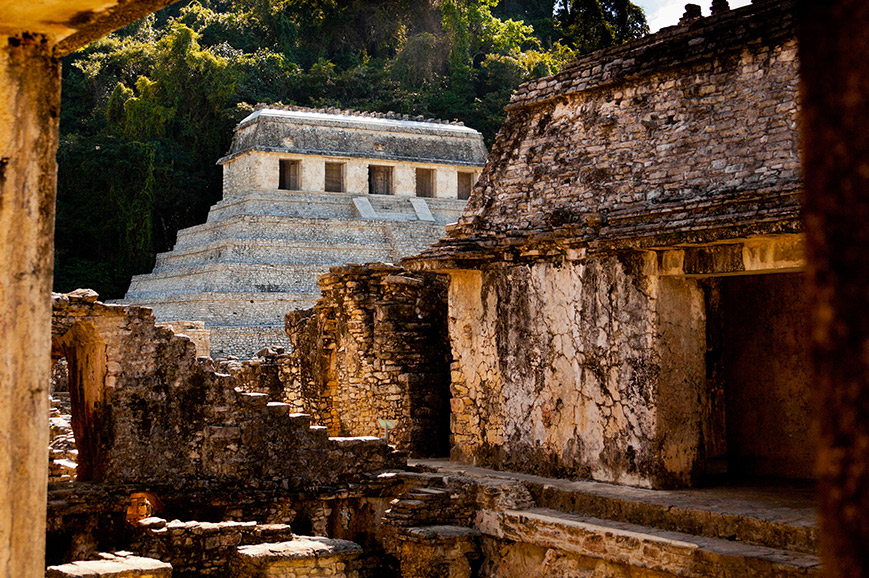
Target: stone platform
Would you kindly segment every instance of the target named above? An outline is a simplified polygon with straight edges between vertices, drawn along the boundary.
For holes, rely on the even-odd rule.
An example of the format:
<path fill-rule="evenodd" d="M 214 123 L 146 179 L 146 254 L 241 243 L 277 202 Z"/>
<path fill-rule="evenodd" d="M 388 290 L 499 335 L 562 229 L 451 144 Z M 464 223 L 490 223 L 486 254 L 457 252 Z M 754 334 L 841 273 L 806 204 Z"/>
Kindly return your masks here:
<path fill-rule="evenodd" d="M 393 262 L 422 250 L 443 235 L 445 224 L 457 221 L 466 202 L 458 199 L 254 189 L 236 194 L 212 206 L 206 223 L 179 231 L 174 250 L 157 256 L 154 270 L 150 274 L 135 276 L 124 299 L 116 302 L 152 307 L 158 322 L 193 320 L 204 322 L 210 333 L 212 357 L 231 355 L 247 358 L 267 345 L 289 346 L 283 330 L 283 316 L 289 311 L 313 306 L 318 296 L 317 278 L 339 264 L 371 262 Z"/>
<path fill-rule="evenodd" d="M 79 561 L 61 565 L 48 567 L 46 571 L 46 578 L 171 578 L 173 567 L 169 564 L 155 559 L 136 556 L 120 552 L 113 554 L 101 553 L 99 560 Z"/>
<path fill-rule="evenodd" d="M 362 552 L 362 548 L 358 544 L 345 540 L 316 537 L 299 536 L 292 540 L 278 543 L 267 543 L 240 547 L 232 563 L 229 576 L 233 578 L 316 578 L 323 577 L 346 578 L 357 578 L 359 574 L 355 562 Z"/>

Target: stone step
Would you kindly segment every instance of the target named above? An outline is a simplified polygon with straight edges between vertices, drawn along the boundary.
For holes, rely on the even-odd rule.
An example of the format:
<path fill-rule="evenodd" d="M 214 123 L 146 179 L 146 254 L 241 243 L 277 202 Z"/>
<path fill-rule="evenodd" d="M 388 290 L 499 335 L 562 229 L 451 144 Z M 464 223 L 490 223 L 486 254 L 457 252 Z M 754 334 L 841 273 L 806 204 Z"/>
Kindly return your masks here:
<path fill-rule="evenodd" d="M 368 195 L 367 198 L 378 218 L 387 220 L 402 221 L 415 221 L 419 220 L 418 215 L 408 198 L 402 197 L 379 195 Z"/>
<path fill-rule="evenodd" d="M 328 243 L 367 243 L 387 245 L 395 238 L 425 240 L 430 243 L 444 234 L 445 225 L 426 221 L 409 221 L 396 224 L 388 221 L 332 218 L 287 217 L 239 214 L 214 222 L 209 222 L 180 230 L 177 235 L 175 248 L 195 247 L 226 238 L 292 240 Z"/>
<path fill-rule="evenodd" d="M 356 218 L 358 214 L 352 201 L 354 195 L 335 193 L 314 193 L 264 189 L 253 189 L 224 199 L 212 206 L 207 217 L 207 222 L 215 222 L 236 215 L 244 214 L 251 215 L 267 215 L 289 217 L 327 218 Z"/>
<path fill-rule="evenodd" d="M 418 468 L 441 476 L 445 473 L 489 480 L 520 482 L 529 492 L 535 505 L 567 513 L 640 525 L 678 532 L 813 554 L 818 552 L 818 533 L 813 493 L 810 488 L 774 484 L 676 490 L 652 490 L 597 482 L 561 480 L 511 472 L 504 472 L 443 460 L 420 460 L 409 462 Z"/>
<path fill-rule="evenodd" d="M 270 215 L 237 214 L 218 221 L 210 222 L 183 229 L 178 232 L 175 248 L 198 246 L 224 238 L 304 240 L 316 242 L 336 241 L 362 243 L 389 243 L 388 228 L 387 223 L 364 221 L 359 219 L 337 218 L 284 217 Z"/>
<path fill-rule="evenodd" d="M 511 542 L 550 548 L 580 556 L 603 559 L 610 563 L 686 578 L 728 578 L 734 576 L 751 576 L 756 578 L 820 576 L 820 559 L 815 555 L 760 546 L 721 539 L 669 531 L 646 526 L 582 516 L 543 508 L 525 510 L 482 510 L 476 516 L 476 527 L 483 535 Z"/>
<path fill-rule="evenodd" d="M 317 277 L 328 272 L 329 266 L 310 264 L 278 264 L 236 263 L 230 264 L 212 263 L 134 276 L 124 300 L 135 300 L 139 304 L 144 298 L 196 293 L 222 293 L 245 292 L 310 294 L 318 292 Z"/>
<path fill-rule="evenodd" d="M 312 307 L 320 293 L 291 293 L 283 292 L 271 293 L 219 292 L 197 293 L 192 292 L 171 295 L 142 297 L 135 300 L 125 299 L 112 302 L 119 304 L 152 307 L 158 322 L 189 320 L 193 319 L 203 321 L 209 329 L 219 326 L 233 327 L 271 325 L 283 327 L 284 315 L 290 311 Z"/>
<path fill-rule="evenodd" d="M 237 214 L 253 214 L 298 217 L 333 218 L 360 218 L 359 213 L 353 202 L 354 198 L 364 197 L 368 200 L 379 219 L 389 219 L 395 217 L 399 220 L 417 220 L 417 215 L 408 197 L 396 196 L 364 195 L 356 193 L 301 192 L 271 189 L 253 189 L 220 201 L 211 208 L 207 222 L 217 221 Z M 455 199 L 425 198 L 424 200 L 436 222 L 444 224 L 456 222 L 464 209 L 466 201 Z"/>
<path fill-rule="evenodd" d="M 210 263 L 313 264 L 332 266 L 344 265 L 349 262 L 361 263 L 366 262 L 391 262 L 400 258 L 392 251 L 391 246 L 373 246 L 369 243 L 335 242 L 325 246 L 321 243 L 311 241 L 258 239 L 226 238 L 199 246 L 180 248 L 169 252 L 157 254 L 153 272 L 157 273 L 178 268 Z"/>
<path fill-rule="evenodd" d="M 411 487 L 404 495 L 408 496 L 414 499 L 427 500 L 448 499 L 450 494 L 448 491 L 431 488 L 417 487 Z"/>

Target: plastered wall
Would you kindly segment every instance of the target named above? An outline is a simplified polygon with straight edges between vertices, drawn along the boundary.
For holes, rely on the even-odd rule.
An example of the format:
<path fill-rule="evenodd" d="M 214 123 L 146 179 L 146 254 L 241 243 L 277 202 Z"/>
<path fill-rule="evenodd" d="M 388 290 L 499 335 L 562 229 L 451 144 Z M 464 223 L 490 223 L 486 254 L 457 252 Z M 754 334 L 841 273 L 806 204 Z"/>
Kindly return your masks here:
<path fill-rule="evenodd" d="M 536 474 L 573 478 L 579 477 L 642 486 L 668 486 L 689 483 L 698 460 L 701 437 L 699 396 L 704 386 L 703 295 L 694 281 L 662 278 L 643 273 L 654 264 L 648 254 L 630 253 L 589 258 L 579 262 L 492 265 L 480 271 L 461 271 L 450 274 L 449 321 L 454 361 L 452 375 L 452 458 Z"/>

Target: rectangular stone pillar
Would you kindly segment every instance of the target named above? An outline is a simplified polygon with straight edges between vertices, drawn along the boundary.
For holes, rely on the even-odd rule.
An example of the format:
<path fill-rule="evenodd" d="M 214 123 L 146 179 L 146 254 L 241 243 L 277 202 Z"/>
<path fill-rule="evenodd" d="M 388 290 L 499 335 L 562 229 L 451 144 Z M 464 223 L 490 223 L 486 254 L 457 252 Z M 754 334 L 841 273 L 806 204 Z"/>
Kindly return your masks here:
<path fill-rule="evenodd" d="M 653 485 L 661 489 L 693 485 L 700 468 L 702 435 L 706 389 L 705 379 L 706 331 L 706 312 L 703 292 L 696 279 L 685 278 L 653 277 L 657 285 L 655 346 L 658 356 L 658 373 L 654 390 L 656 466 Z"/>
<path fill-rule="evenodd" d="M 60 62 L 52 56 L 52 46 L 41 38 L 24 35 L 10 38 L 0 37 L 0 578 L 35 578 L 44 576 L 45 515 L 47 494 L 48 388 L 50 361 L 51 286 L 53 259 L 53 237 L 60 84 Z"/>

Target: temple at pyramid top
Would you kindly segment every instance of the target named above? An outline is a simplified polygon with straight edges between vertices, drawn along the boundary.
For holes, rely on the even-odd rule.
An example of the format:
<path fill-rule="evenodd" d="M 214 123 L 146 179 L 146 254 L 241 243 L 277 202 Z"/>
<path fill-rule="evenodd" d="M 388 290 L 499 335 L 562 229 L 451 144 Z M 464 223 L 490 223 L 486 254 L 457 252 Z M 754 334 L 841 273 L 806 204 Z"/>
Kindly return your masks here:
<path fill-rule="evenodd" d="M 151 306 L 159 322 L 202 321 L 210 333 L 212 356 L 233 355 L 248 357 L 267 345 L 287 345 L 282 319 L 288 311 L 312 306 L 318 296 L 317 277 L 333 266 L 370 262 L 393 262 L 421 251 L 445 234 L 445 225 L 457 221 L 485 162 L 486 150 L 481 133 L 458 124 L 387 114 L 326 110 L 261 108 L 238 123 L 229 154 L 218 161 L 223 167 L 223 199 L 211 207 L 206 223 L 179 231 L 173 251 L 157 255 L 155 267 L 151 274 L 135 276 L 122 303 Z"/>
<path fill-rule="evenodd" d="M 458 124 L 432 121 L 420 121 L 394 115 L 321 112 L 308 109 L 285 110 L 265 108 L 254 112 L 242 121 L 236 129 L 229 154 L 218 161 L 224 168 L 224 197 L 252 188 L 279 188 L 292 190 L 338 192 L 448 198 L 467 198 L 473 181 L 469 180 L 485 163 L 486 150 L 481 134 L 477 131 Z"/>

